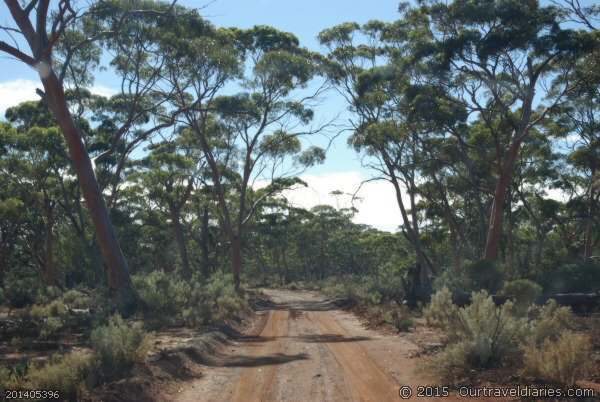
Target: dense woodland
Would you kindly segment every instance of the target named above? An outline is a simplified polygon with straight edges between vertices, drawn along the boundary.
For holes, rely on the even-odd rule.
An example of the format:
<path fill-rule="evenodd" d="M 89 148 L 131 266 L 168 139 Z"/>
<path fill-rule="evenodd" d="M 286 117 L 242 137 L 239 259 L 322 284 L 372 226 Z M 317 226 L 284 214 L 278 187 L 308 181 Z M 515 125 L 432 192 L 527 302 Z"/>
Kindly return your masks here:
<path fill-rule="evenodd" d="M 372 304 L 395 302 L 416 306 L 428 302 L 435 291 L 448 288 L 455 296 L 481 290 L 500 294 L 507 283 L 534 293 L 531 301 L 560 293 L 595 293 L 600 285 L 600 8 L 573 0 L 551 2 L 499 0 L 441 2 L 425 0 L 399 6 L 396 22 L 343 23 L 320 32 L 320 51 L 304 48 L 294 34 L 263 25 L 245 29 L 214 26 L 197 11 L 171 2 L 109 0 L 93 1 L 5 0 L 14 24 L 4 27 L 0 49 L 40 77 L 39 99 L 8 108 L 0 129 L 0 302 L 10 309 L 32 309 L 60 301 L 107 310 L 97 321 L 102 325 L 116 308 L 124 317 L 146 315 L 153 326 L 207 323 L 246 307 L 245 289 L 257 286 L 359 286 L 358 293 Z M 360 155 L 374 178 L 390 182 L 402 217 L 395 234 L 352 222 L 357 210 L 323 205 L 306 210 L 290 204 L 284 195 L 303 185 L 301 174 L 326 160 L 326 149 L 311 144 L 345 140 Z M 321 99 L 332 95 L 344 99 L 350 122 L 314 118 Z M 98 69 L 107 68 L 118 77 L 118 93 L 108 98 L 90 92 Z M 68 324 L 64 318 L 42 327 L 48 337 L 65 330 Z M 123 324 L 114 317 L 106 329 Z"/>

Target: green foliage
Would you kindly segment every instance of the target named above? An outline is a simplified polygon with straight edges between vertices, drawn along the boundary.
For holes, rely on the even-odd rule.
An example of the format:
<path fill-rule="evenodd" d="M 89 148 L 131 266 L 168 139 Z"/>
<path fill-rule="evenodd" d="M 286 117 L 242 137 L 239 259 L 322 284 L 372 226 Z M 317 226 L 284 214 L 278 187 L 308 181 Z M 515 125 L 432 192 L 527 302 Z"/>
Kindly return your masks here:
<path fill-rule="evenodd" d="M 38 290 L 36 297 L 35 304 L 47 304 L 60 297 L 61 295 L 61 290 L 54 286 L 41 286 Z"/>
<path fill-rule="evenodd" d="M 0 366 L 0 392 L 4 393 L 5 389 L 10 389 L 14 390 L 23 389 L 27 386 L 25 377 L 26 369 L 22 371 L 18 365 L 15 365 L 10 367 Z"/>
<path fill-rule="evenodd" d="M 567 330 L 571 330 L 575 328 L 575 319 L 574 315 L 569 307 L 559 307 L 555 300 L 549 300 L 543 307 L 535 306 L 530 311 L 530 332 L 528 335 L 530 342 L 538 346 L 547 340 L 552 341 L 556 341 L 562 332 Z"/>
<path fill-rule="evenodd" d="M 545 274 L 540 280 L 544 285 L 545 291 L 551 294 L 556 293 L 596 292 L 600 290 L 600 263 L 591 262 L 579 263 L 565 264 L 550 272 Z"/>
<path fill-rule="evenodd" d="M 68 306 L 69 308 L 82 309 L 90 308 L 92 303 L 92 297 L 85 293 L 79 290 L 75 289 L 70 289 L 64 293 L 61 297 L 64 304 Z"/>
<path fill-rule="evenodd" d="M 33 389 L 58 391 L 62 400 L 75 401 L 80 400 L 82 392 L 85 388 L 86 379 L 92 372 L 94 366 L 93 357 L 89 355 L 85 355 L 75 352 L 62 356 L 53 356 L 48 363 L 40 367 L 31 368 L 27 376 L 29 386 Z"/>
<path fill-rule="evenodd" d="M 539 346 L 534 343 L 528 344 L 524 350 L 524 370 L 526 374 L 551 382 L 564 386 L 573 386 L 577 380 L 584 379 L 589 374 L 591 367 L 592 344 L 588 336 L 568 331 L 562 331 L 557 339 L 547 339 Z"/>
<path fill-rule="evenodd" d="M 526 314 L 528 309 L 542 293 L 542 287 L 534 282 L 526 279 L 517 279 L 509 282 L 505 282 L 500 294 L 507 297 L 514 302 L 515 311 L 521 315 Z"/>
<path fill-rule="evenodd" d="M 384 314 L 384 321 L 390 324 L 399 332 L 408 332 L 414 326 L 414 322 L 412 318 L 411 319 L 411 314 L 407 306 L 400 305 L 402 306 L 393 306 L 388 309 Z"/>
<path fill-rule="evenodd" d="M 460 308 L 452 303 L 452 295 L 446 287 L 432 296 L 431 302 L 424 310 L 424 315 L 429 325 L 444 330 L 448 344 L 445 349 L 433 359 L 431 366 L 438 374 L 449 380 L 457 380 L 463 377 L 472 369 L 491 367 L 504 364 L 508 361 L 515 361 L 517 356 L 523 351 L 529 355 L 528 370 L 542 370 L 542 366 L 548 366 L 546 376 L 560 376 L 554 371 L 569 372 L 576 376 L 580 374 L 571 369 L 575 361 L 581 361 L 581 357 L 570 350 L 580 344 L 585 345 L 579 338 L 571 344 L 561 336 L 574 328 L 574 316 L 568 307 L 559 307 L 553 299 L 543 306 L 531 306 L 526 310 L 529 316 L 523 317 L 523 311 L 516 311 L 511 301 L 507 301 L 503 306 L 496 306 L 492 298 L 484 291 L 473 293 L 471 305 Z M 546 356 L 534 356 L 537 350 L 554 345 L 564 348 L 567 353 L 565 362 L 556 362 L 557 354 L 551 352 Z M 539 292 L 538 288 L 525 281 L 519 282 L 515 281 L 508 285 L 507 289 L 534 289 Z M 565 379 L 564 374 L 560 374 L 561 381 Z"/>
<path fill-rule="evenodd" d="M 132 324 L 124 321 L 118 314 L 110 318 L 106 326 L 99 327 L 94 329 L 91 334 L 91 343 L 99 363 L 98 369 L 101 377 L 104 381 L 120 378 L 128 373 L 135 364 L 143 362 L 150 347 L 150 341 L 149 337 L 143 329 L 141 323 L 136 323 Z"/>
<path fill-rule="evenodd" d="M 222 272 L 218 272 L 212 275 L 204 291 L 205 302 L 211 306 L 211 314 L 212 318 L 218 321 L 228 319 L 248 310 L 248 306 L 247 301 L 236 292 L 233 282 L 233 278 L 231 274 L 226 274 Z"/>
<path fill-rule="evenodd" d="M 57 317 L 49 317 L 44 320 L 40 330 L 40 338 L 45 339 L 53 338 L 57 336 L 64 326 L 64 322 L 61 318 Z"/>
<path fill-rule="evenodd" d="M 502 282 L 503 275 L 501 267 L 497 262 L 484 260 L 481 260 L 474 263 L 466 265 L 465 268 L 466 274 L 471 286 L 470 289 L 474 291 L 483 290 L 494 293 L 500 289 Z"/>
<path fill-rule="evenodd" d="M 67 307 L 62 300 L 58 299 L 44 305 L 33 305 L 29 311 L 30 315 L 37 318 L 52 317 L 62 317 L 66 316 L 68 312 Z"/>
<path fill-rule="evenodd" d="M 142 303 L 142 307 L 145 317 L 155 322 L 159 325 L 175 324 L 190 295 L 191 289 L 188 283 L 178 278 L 175 273 L 166 273 L 162 271 L 155 271 L 148 274 L 141 274 L 133 276 L 132 280 L 135 288 Z"/>
<path fill-rule="evenodd" d="M 17 274 L 9 275 L 5 280 L 5 284 L 4 291 L 6 300 L 9 305 L 16 308 L 21 308 L 33 304 L 36 300 L 36 295 L 37 297 L 39 283 L 37 279 L 31 276 L 24 276 L 18 277 Z"/>
<path fill-rule="evenodd" d="M 460 317 L 459 312 L 459 308 L 453 303 L 452 294 L 448 288 L 444 287 L 433 295 L 429 304 L 424 308 L 423 313 L 425 319 L 428 325 L 444 330 L 447 336 L 448 336 L 452 339 L 458 338 L 458 331 L 461 325 L 459 321 Z"/>
<path fill-rule="evenodd" d="M 142 301 L 143 313 L 149 325 L 157 327 L 185 323 L 192 326 L 197 326 L 232 318 L 248 310 L 247 301 L 235 291 L 232 276 L 219 271 L 212 275 L 205 283 L 194 277 L 189 281 L 182 280 L 174 273 L 165 273 L 161 271 L 156 271 L 149 274 L 136 275 L 133 279 L 135 287 Z"/>
<path fill-rule="evenodd" d="M 471 304 L 465 307 L 459 308 L 452 304 L 450 291 L 446 288 L 434 295 L 431 303 L 425 310 L 425 316 L 428 322 L 443 330 L 447 336 L 449 344 L 443 352 L 434 359 L 433 367 L 437 367 L 438 373 L 448 379 L 456 380 L 467 373 L 471 368 L 487 368 L 501 365 L 506 359 L 516 356 L 520 350 L 520 344 L 525 338 L 528 327 L 526 319 L 517 317 L 514 313 L 513 305 L 510 301 L 501 306 L 496 306 L 491 296 L 484 291 L 473 292 Z"/>

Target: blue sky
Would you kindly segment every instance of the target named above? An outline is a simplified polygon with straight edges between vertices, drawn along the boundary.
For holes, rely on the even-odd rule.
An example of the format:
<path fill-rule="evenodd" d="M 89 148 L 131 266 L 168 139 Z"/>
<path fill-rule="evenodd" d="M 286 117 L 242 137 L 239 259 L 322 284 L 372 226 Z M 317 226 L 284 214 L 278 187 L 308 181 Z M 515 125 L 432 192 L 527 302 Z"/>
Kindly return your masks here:
<path fill-rule="evenodd" d="M 321 30 L 343 22 L 354 21 L 361 23 L 374 19 L 392 21 L 398 17 L 398 0 L 374 0 L 370 1 L 346 0 L 304 0 L 300 1 L 278 0 L 180 0 L 179 4 L 203 9 L 201 13 L 217 26 L 249 28 L 255 25 L 271 25 L 281 30 L 295 33 L 302 45 L 314 50 L 322 50 L 316 38 Z M 345 202 L 328 195 L 332 190 L 339 190 L 352 193 L 359 186 L 361 181 L 370 177 L 370 172 L 361 167 L 359 156 L 346 145 L 347 134 L 336 139 L 323 165 L 312 168 L 303 177 L 310 187 L 288 195 L 297 204 L 308 207 L 321 203 L 329 203 L 335 206 L 347 206 Z M 358 222 L 370 224 L 382 229 L 393 230 L 401 222 L 392 190 L 387 183 L 370 183 L 361 190 L 360 196 L 365 200 L 359 207 Z M 0 112 L 3 116 L 5 108 L 28 99 L 35 99 L 35 90 L 38 80 L 36 73 L 21 63 L 4 55 L 0 55 Z M 327 121 L 345 111 L 346 105 L 332 90 L 325 98 L 316 112 L 316 121 Z M 95 81 L 96 92 L 107 94 L 118 84 L 114 76 L 109 71 L 98 73 Z M 5 5 L 0 7 L 0 25 L 13 25 Z"/>

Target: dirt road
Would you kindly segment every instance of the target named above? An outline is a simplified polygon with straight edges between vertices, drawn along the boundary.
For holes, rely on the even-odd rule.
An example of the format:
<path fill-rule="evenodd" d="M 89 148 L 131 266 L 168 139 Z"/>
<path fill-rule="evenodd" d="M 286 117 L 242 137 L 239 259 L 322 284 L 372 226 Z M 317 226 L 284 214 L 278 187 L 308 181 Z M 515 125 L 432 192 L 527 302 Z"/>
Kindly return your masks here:
<path fill-rule="evenodd" d="M 417 386 L 432 383 L 422 372 L 410 354 L 417 350 L 417 346 L 404 337 L 382 334 L 364 328 L 354 315 L 340 310 L 314 292 L 265 291 L 275 303 L 273 307 L 259 313 L 260 317 L 247 335 L 237 340 L 208 363 L 202 377 L 186 383 L 171 400 L 178 402 L 256 402 L 260 401 L 313 402 L 380 402 L 401 401 L 399 390 L 401 386 L 411 386 L 413 391 L 413 400 L 457 400 L 453 398 L 416 398 Z"/>

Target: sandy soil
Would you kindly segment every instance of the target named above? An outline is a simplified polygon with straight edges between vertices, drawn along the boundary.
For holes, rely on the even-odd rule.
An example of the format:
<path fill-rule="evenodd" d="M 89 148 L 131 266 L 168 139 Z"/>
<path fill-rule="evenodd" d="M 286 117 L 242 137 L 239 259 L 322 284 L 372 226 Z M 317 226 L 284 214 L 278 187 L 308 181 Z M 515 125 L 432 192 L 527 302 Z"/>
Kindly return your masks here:
<path fill-rule="evenodd" d="M 274 305 L 258 313 L 259 317 L 245 335 L 221 350 L 205 366 L 202 377 L 184 383 L 170 395 L 165 395 L 165 400 L 180 402 L 256 402 L 260 401 L 313 402 L 382 402 L 406 400 L 399 397 L 400 386 L 412 386 L 413 396 L 407 400 L 431 401 L 435 400 L 456 401 L 458 397 L 434 398 L 417 397 L 417 386 L 436 383 L 420 370 L 418 359 L 413 357 L 419 348 L 409 337 L 382 333 L 365 328 L 353 314 L 338 309 L 324 298 L 313 292 L 273 290 L 265 290 L 266 294 L 274 301 Z"/>

